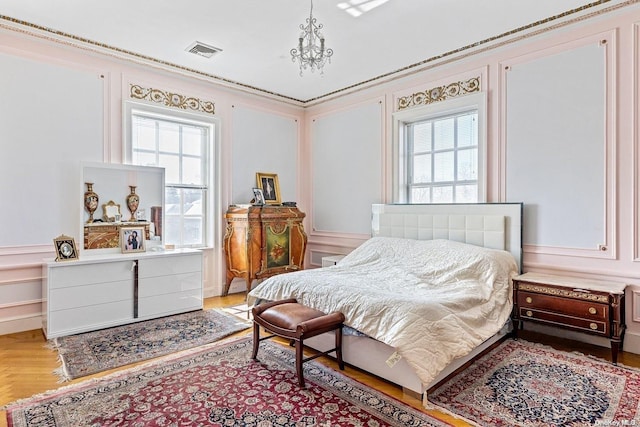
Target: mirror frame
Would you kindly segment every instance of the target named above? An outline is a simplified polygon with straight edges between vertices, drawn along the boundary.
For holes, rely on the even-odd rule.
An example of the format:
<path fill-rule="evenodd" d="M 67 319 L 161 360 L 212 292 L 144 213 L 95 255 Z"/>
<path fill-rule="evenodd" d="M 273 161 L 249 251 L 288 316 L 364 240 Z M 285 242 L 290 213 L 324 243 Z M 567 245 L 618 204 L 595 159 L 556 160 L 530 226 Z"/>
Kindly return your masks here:
<path fill-rule="evenodd" d="M 116 215 L 121 216 L 120 204 L 116 204 L 112 199 L 107 203 L 102 205 L 103 209 L 103 220 L 107 222 L 116 222 Z"/>

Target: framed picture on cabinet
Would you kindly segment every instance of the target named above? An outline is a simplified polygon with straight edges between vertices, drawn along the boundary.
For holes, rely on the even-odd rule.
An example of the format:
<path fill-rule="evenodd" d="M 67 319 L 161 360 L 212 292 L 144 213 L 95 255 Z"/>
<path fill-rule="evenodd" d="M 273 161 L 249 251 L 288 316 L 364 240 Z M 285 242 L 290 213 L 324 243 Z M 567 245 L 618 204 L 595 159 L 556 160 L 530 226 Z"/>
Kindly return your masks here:
<path fill-rule="evenodd" d="M 280 187 L 279 189 L 278 174 L 256 172 L 256 183 L 258 188 L 261 189 L 263 194 L 265 203 L 268 204 L 280 204 L 281 202 Z"/>
<path fill-rule="evenodd" d="M 56 257 L 55 261 L 63 261 L 78 260 L 78 254 L 76 244 L 74 238 L 69 236 L 61 235 L 54 239 L 54 244 L 56 251 Z"/>
<path fill-rule="evenodd" d="M 122 253 L 146 252 L 145 237 L 145 230 L 144 226 L 131 226 L 129 227 L 120 227 L 120 244 Z"/>
<path fill-rule="evenodd" d="M 261 206 L 265 204 L 264 194 L 263 193 L 261 188 L 253 188 L 254 198 L 252 202 L 253 206 Z"/>

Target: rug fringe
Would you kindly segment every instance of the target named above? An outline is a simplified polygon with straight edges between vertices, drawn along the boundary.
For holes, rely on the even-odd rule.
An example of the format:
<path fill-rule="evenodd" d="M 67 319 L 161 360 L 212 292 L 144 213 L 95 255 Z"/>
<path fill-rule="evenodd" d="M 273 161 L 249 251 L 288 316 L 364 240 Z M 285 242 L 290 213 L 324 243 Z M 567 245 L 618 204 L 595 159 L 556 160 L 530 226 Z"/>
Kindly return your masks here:
<path fill-rule="evenodd" d="M 57 352 L 57 360 L 60 366 L 52 371 L 53 375 L 57 377 L 57 383 L 62 383 L 70 381 L 72 378 L 68 370 L 63 357 L 64 351 L 59 345 L 57 339 L 49 340 L 43 345 L 46 349 Z"/>
<path fill-rule="evenodd" d="M 480 425 L 473 421 L 451 411 L 445 408 L 439 406 L 427 400 L 428 399 L 426 391 L 423 396 L 423 400 L 422 404 L 425 409 L 431 411 L 438 411 L 448 415 L 454 418 L 454 419 L 463 421 L 474 427 L 483 427 Z"/>

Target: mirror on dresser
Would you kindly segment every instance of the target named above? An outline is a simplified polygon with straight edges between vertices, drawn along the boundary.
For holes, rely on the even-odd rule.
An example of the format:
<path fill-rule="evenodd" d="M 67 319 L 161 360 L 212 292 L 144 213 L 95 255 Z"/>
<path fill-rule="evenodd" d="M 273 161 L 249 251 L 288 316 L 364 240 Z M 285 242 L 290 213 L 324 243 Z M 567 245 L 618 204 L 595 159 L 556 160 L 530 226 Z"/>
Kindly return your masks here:
<path fill-rule="evenodd" d="M 162 247 L 163 214 L 164 206 L 164 168 L 102 163 L 84 163 L 81 168 L 81 188 L 78 199 L 82 211 L 79 249 L 93 253 L 108 252 L 121 252 L 120 232 L 123 227 L 139 227 L 144 230 L 144 247 L 151 250 L 155 247 Z"/>

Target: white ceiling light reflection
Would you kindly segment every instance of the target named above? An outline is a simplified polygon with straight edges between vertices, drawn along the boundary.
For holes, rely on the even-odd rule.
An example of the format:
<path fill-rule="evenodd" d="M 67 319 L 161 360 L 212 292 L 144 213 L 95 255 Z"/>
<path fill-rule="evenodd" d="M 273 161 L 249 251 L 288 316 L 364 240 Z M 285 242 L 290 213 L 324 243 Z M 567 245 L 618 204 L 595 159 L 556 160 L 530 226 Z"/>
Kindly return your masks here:
<path fill-rule="evenodd" d="M 343 10 L 354 17 L 358 17 L 363 14 L 368 12 L 373 9 L 385 3 L 390 0 L 347 0 L 349 1 L 338 3 L 337 7 Z"/>

